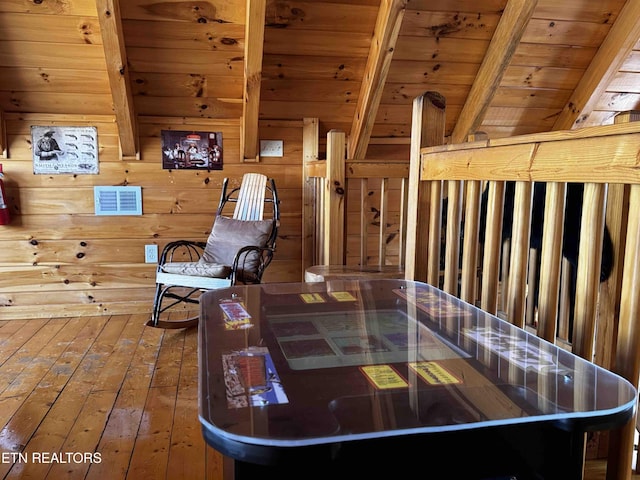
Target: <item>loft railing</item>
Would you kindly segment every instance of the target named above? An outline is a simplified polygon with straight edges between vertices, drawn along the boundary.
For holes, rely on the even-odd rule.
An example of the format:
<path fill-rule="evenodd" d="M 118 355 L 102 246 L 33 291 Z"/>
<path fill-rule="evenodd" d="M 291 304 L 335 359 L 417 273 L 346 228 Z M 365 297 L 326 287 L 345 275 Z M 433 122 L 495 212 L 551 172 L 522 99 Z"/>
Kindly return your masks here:
<path fill-rule="evenodd" d="M 514 325 L 535 330 L 540 337 L 563 345 L 579 355 L 620 374 L 637 387 L 640 374 L 640 206 L 640 123 L 631 123 L 439 146 L 427 142 L 434 138 L 433 129 L 444 129 L 444 107 L 431 103 L 427 95 L 414 100 L 408 205 L 418 207 L 408 211 L 405 277 L 431 283 L 494 314 L 500 314 Z M 564 230 L 569 184 L 583 187 L 574 293 L 571 335 L 566 333 L 562 324 L 562 283 L 569 277 L 562 269 L 564 239 L 579 232 Z M 635 421 L 610 434 L 607 478 L 628 478 L 633 458 Z M 541 218 L 542 233 L 538 259 L 530 253 L 534 191 L 538 184 L 545 184 L 544 212 Z M 510 248 L 503 248 L 503 225 L 506 185 L 515 186 Z M 605 223 L 612 243 L 611 273 L 603 283 L 600 277 L 605 241 Z M 481 223 L 482 192 L 487 182 L 490 188 L 486 203 L 486 223 Z M 446 189 L 447 209 L 443 208 Z M 485 241 L 479 241 L 482 231 Z"/>
<path fill-rule="evenodd" d="M 303 236 L 307 241 L 307 250 L 303 249 L 303 266 L 307 268 L 312 265 L 402 265 L 405 254 L 404 249 L 406 234 L 407 189 L 409 165 L 407 161 L 361 161 L 346 160 L 345 136 L 343 132 L 333 130 L 327 133 L 326 160 L 305 157 L 304 169 L 303 216 Z"/>

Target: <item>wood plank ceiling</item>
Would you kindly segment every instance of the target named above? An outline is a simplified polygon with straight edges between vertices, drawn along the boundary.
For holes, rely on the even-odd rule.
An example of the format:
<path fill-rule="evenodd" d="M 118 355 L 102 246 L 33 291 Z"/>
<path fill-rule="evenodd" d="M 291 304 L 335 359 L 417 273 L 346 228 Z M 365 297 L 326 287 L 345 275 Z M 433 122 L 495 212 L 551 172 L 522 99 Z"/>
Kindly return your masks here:
<path fill-rule="evenodd" d="M 139 116 L 241 119 L 244 159 L 257 159 L 258 120 L 319 118 L 322 132 L 334 128 L 347 132 L 349 157 L 364 158 L 369 143 L 408 143 L 412 98 L 429 90 L 440 92 L 447 100 L 447 136 L 462 142 L 470 131 L 485 131 L 491 138 L 610 123 L 617 112 L 640 108 L 640 2 L 620 0 L 240 0 L 167 1 L 163 0 L 3 0 L 0 4 L 0 111 L 5 112 L 117 116 L 123 157 L 139 155 L 136 121 Z"/>

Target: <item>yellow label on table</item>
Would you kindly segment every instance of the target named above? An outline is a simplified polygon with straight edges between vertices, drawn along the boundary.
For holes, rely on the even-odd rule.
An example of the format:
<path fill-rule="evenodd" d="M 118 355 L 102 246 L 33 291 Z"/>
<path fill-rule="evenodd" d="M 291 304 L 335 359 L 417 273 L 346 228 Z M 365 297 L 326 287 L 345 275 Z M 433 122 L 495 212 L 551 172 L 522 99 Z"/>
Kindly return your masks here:
<path fill-rule="evenodd" d="M 338 301 L 342 302 L 351 301 L 356 301 L 356 298 L 349 292 L 343 291 L 345 292 L 330 292 L 331 296 Z"/>
<path fill-rule="evenodd" d="M 402 378 L 398 372 L 388 365 L 373 365 L 371 366 L 362 366 L 360 368 L 374 386 L 379 389 L 403 388 L 408 387 L 408 383 Z"/>
<path fill-rule="evenodd" d="M 455 384 L 462 383 L 461 380 L 456 377 L 436 362 L 409 362 L 409 367 L 414 371 L 426 382 L 433 385 L 450 384 Z"/>
<path fill-rule="evenodd" d="M 325 303 L 325 300 L 320 293 L 308 293 L 306 294 L 300 294 L 300 296 L 305 303 Z"/>

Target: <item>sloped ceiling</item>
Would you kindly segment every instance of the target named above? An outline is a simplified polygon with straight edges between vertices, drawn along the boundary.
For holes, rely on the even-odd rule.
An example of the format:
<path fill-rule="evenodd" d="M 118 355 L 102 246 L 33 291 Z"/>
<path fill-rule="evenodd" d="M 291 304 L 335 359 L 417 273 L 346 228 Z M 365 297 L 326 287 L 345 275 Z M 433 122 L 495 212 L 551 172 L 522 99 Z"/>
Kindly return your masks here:
<path fill-rule="evenodd" d="M 241 119 L 244 158 L 256 157 L 258 120 L 318 117 L 323 131 L 336 128 L 347 132 L 350 158 L 364 158 L 369 143 L 407 143 L 410 132 L 412 98 L 428 90 L 440 92 L 447 101 L 447 136 L 462 142 L 470 131 L 482 130 L 492 138 L 610 123 L 617 112 L 640 108 L 640 2 L 619 0 L 295 0 L 291 1 L 259 0 L 157 1 L 147 0 L 3 0 L 0 4 L 0 109 L 4 112 L 97 115 L 117 115 L 123 156 L 138 154 L 136 119 L 141 116 Z"/>

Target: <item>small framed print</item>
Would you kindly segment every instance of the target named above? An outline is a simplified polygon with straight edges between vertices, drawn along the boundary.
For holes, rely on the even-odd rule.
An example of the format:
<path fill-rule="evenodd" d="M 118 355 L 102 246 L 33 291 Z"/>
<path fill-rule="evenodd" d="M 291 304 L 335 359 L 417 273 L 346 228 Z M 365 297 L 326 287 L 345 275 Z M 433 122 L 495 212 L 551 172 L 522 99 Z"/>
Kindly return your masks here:
<path fill-rule="evenodd" d="M 34 174 L 99 174 L 99 167 L 97 132 L 96 127 L 48 126 L 31 126 L 31 130 Z"/>
<path fill-rule="evenodd" d="M 162 159 L 163 169 L 189 169 L 222 170 L 223 164 L 222 132 L 205 132 L 161 130 L 162 144 Z"/>

